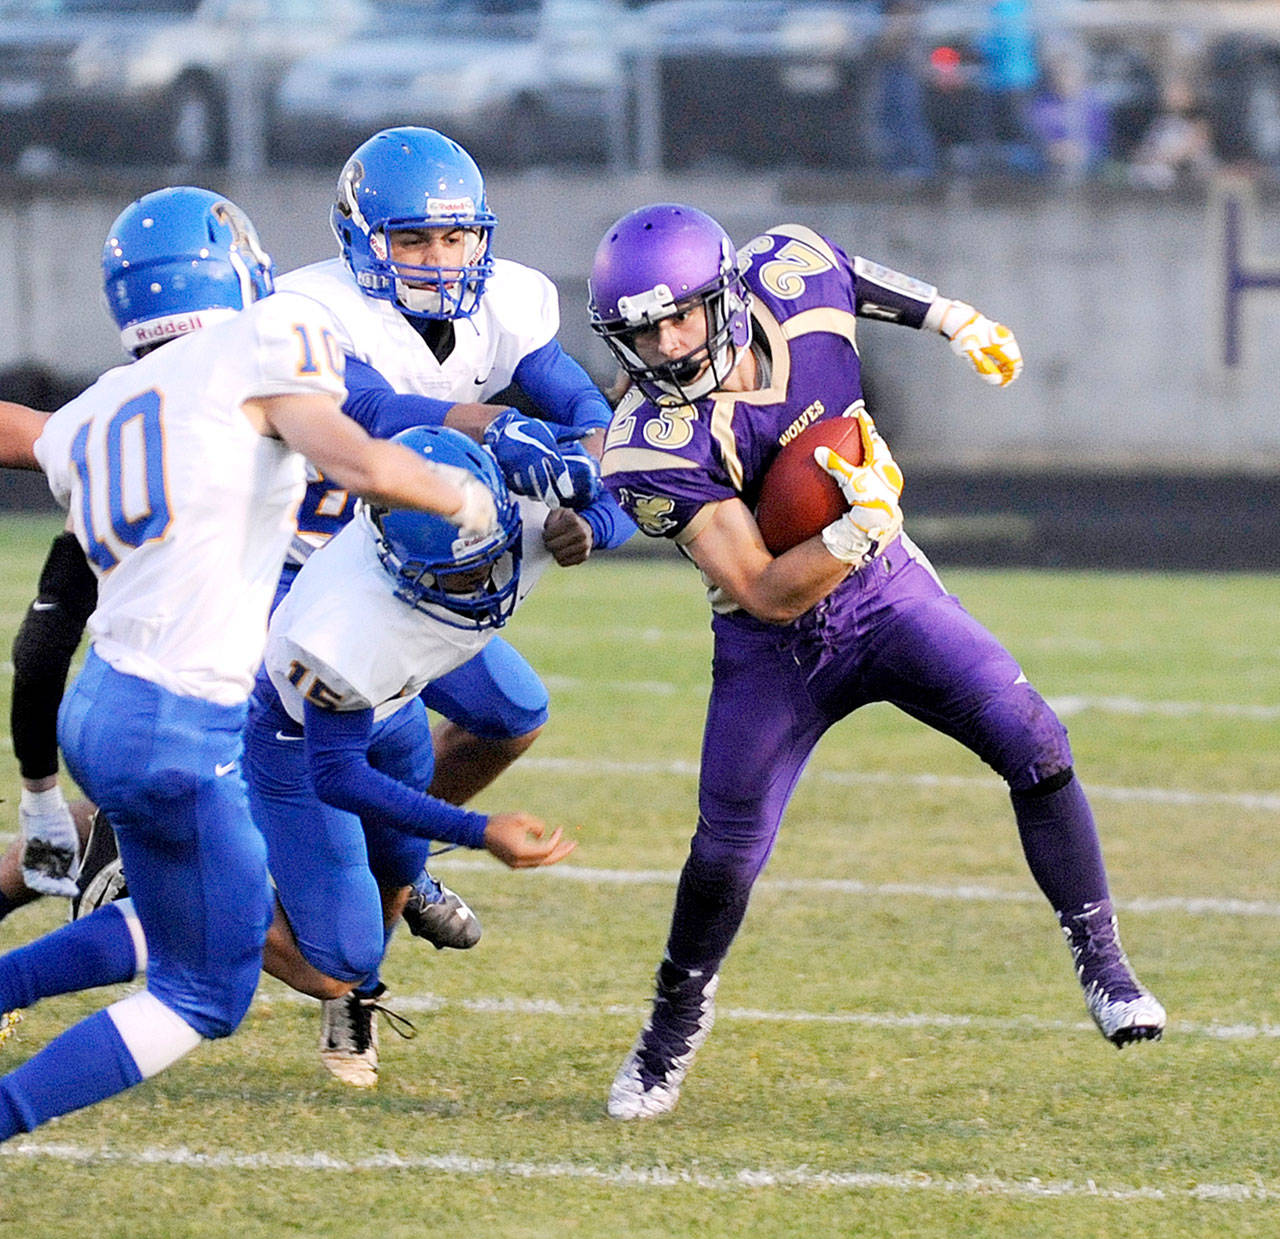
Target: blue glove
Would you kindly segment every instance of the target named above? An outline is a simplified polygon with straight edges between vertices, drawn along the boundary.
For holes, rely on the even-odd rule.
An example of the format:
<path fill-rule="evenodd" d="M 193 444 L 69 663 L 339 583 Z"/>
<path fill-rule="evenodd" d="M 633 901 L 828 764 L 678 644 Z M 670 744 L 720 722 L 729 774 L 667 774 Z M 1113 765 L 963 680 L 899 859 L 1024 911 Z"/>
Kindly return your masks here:
<path fill-rule="evenodd" d="M 586 508 L 596 501 L 602 490 L 600 463 L 577 440 L 584 436 L 577 434 L 570 438 L 563 434 L 556 436 L 563 463 L 570 476 L 570 492 L 560 496 L 561 504 L 577 511 Z"/>
<path fill-rule="evenodd" d="M 558 444 L 552 429 L 540 420 L 527 417 L 512 408 L 491 421 L 484 433 L 484 442 L 495 457 L 510 489 L 518 494 L 538 499 L 553 508 L 586 506 L 598 495 L 600 487 L 599 469 L 594 459 L 576 443 Z"/>

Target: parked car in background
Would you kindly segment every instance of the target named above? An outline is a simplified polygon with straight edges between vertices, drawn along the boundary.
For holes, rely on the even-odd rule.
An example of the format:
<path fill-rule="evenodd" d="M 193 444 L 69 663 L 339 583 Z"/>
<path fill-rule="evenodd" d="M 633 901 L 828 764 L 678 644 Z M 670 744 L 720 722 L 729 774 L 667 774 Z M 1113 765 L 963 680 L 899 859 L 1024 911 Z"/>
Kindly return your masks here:
<path fill-rule="evenodd" d="M 270 145 L 273 158 L 285 163 L 329 163 L 342 158 L 376 129 L 413 123 L 439 129 L 467 146 L 484 165 L 516 167 L 555 161 L 602 162 L 621 139 L 626 93 L 626 7 L 616 0 L 373 0 L 366 24 L 343 44 L 297 60 L 284 77 L 274 97 Z"/>
<path fill-rule="evenodd" d="M 235 91 L 270 91 L 272 78 L 296 58 L 342 41 L 367 16 L 366 0 L 0 0 L 0 159 L 10 162 L 31 151 L 46 161 L 63 156 L 134 163 L 158 162 L 188 166 L 221 162 L 226 157 L 230 106 Z"/>
<path fill-rule="evenodd" d="M 635 87 L 638 123 L 655 129 L 663 166 L 669 168 L 791 166 L 850 168 L 864 156 L 859 105 L 864 59 L 879 21 L 878 5 L 852 0 L 652 0 L 640 10 L 634 51 L 640 70 Z"/>

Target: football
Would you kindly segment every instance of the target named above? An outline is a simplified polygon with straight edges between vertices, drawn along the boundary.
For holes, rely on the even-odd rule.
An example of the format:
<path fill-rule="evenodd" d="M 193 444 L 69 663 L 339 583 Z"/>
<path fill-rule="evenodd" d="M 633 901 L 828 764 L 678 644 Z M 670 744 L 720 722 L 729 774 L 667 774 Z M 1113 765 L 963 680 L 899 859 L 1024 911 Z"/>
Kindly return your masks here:
<path fill-rule="evenodd" d="M 756 510 L 756 520 L 767 548 L 776 556 L 815 535 L 846 512 L 848 505 L 836 481 L 820 468 L 813 457 L 815 448 L 826 445 L 854 466 L 862 464 L 862 444 L 859 420 L 855 417 L 835 417 L 816 422 L 802 431 L 782 447 L 766 471 Z"/>

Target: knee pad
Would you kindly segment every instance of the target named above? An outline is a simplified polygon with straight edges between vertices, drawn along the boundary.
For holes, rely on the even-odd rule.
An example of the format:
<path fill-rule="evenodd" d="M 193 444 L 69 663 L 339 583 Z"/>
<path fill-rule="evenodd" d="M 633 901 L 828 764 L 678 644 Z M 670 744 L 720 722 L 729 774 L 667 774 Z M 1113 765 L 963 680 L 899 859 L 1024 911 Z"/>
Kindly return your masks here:
<path fill-rule="evenodd" d="M 482 652 L 455 670 L 428 685 L 420 695 L 427 706 L 472 734 L 491 741 L 502 741 L 527 735 L 543 726 L 549 715 L 549 696 L 541 680 L 521 655 L 499 637 L 492 639 Z"/>
<path fill-rule="evenodd" d="M 375 973 L 381 964 L 387 946 L 380 906 L 368 909 L 366 915 L 356 916 L 346 912 L 327 922 L 325 936 L 319 939 L 309 934 L 297 933 L 298 948 L 308 963 L 327 976 L 340 981 L 358 982 Z"/>
<path fill-rule="evenodd" d="M 1028 682 L 1020 680 L 989 699 L 981 708 L 976 723 L 978 733 L 975 750 L 1009 785 L 1013 791 L 1025 792 L 1043 785 L 1050 791 L 1069 780 L 1073 761 L 1066 729 L 1051 708 Z"/>

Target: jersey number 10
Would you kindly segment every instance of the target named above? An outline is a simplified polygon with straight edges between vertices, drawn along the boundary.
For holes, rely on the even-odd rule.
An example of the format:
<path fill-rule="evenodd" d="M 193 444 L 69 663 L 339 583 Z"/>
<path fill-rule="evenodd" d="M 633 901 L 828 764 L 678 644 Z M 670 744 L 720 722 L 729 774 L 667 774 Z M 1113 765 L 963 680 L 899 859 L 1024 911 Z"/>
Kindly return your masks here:
<path fill-rule="evenodd" d="M 85 530 L 88 557 L 103 573 L 115 566 L 119 559 L 95 524 L 92 481 L 105 488 L 105 504 L 96 505 L 109 519 L 110 531 L 118 544 L 129 549 L 164 536 L 171 518 L 165 486 L 164 443 L 160 393 L 152 389 L 128 401 L 117 410 L 108 423 L 105 432 L 105 459 L 95 460 L 92 470 L 88 455 L 90 422 L 80 427 L 72 443 L 72 457 L 81 485 L 81 516 Z"/>

